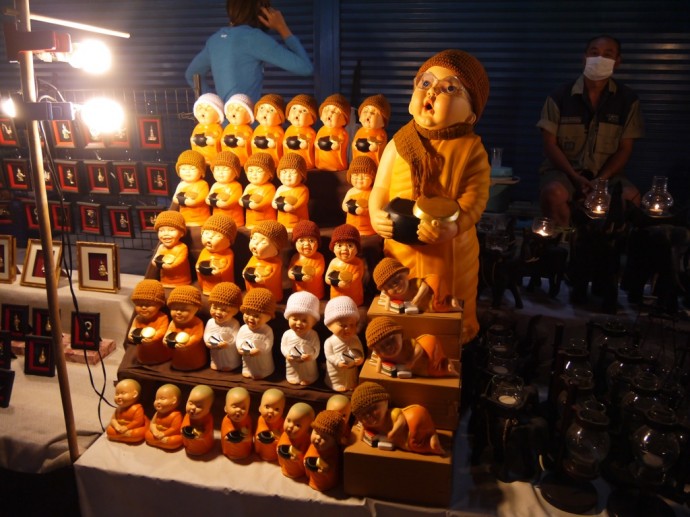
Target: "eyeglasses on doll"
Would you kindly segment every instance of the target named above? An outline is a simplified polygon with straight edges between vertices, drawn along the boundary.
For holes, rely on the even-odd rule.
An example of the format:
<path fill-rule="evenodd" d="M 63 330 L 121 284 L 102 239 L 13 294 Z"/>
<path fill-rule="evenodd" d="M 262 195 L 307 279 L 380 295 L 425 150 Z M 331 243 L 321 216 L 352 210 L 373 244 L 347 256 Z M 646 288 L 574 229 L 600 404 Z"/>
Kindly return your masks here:
<path fill-rule="evenodd" d="M 449 76 L 443 79 L 439 79 L 429 72 L 425 72 L 416 76 L 414 80 L 414 87 L 418 89 L 426 91 L 431 88 L 447 95 L 453 96 L 462 95 L 466 96 L 469 100 L 469 94 L 457 76 Z"/>

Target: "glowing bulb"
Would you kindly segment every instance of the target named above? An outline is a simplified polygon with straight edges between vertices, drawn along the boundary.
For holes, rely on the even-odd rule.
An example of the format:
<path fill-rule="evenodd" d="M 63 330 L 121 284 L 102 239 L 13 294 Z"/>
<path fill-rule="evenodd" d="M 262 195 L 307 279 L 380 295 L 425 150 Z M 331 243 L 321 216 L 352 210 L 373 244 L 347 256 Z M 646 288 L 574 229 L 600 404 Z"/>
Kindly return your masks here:
<path fill-rule="evenodd" d="M 73 44 L 73 50 L 69 58 L 69 64 L 75 68 L 82 69 L 87 73 L 96 74 L 101 74 L 105 72 L 110 68 L 112 61 L 111 53 L 108 47 L 102 42 L 98 40 L 86 40 L 81 42 Z"/>
<path fill-rule="evenodd" d="M 122 106 L 110 99 L 102 98 L 94 98 L 86 102 L 81 109 L 81 119 L 85 123 L 92 134 L 97 135 L 112 133 L 122 128 L 124 123 L 124 112 Z"/>
<path fill-rule="evenodd" d="M 1 108 L 0 108 L 5 115 L 11 118 L 16 117 L 16 107 L 14 102 L 12 98 L 7 98 L 2 100 Z"/>

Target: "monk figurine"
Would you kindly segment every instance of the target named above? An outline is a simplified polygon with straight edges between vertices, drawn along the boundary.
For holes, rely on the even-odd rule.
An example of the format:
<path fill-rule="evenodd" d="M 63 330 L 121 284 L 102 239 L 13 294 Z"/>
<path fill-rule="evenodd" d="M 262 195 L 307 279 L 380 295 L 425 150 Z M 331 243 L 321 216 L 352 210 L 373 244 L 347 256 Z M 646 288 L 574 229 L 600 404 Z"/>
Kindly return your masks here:
<path fill-rule="evenodd" d="M 311 425 L 310 445 L 304 457 L 304 464 L 309 486 L 314 489 L 323 492 L 334 488 L 340 482 L 340 439 L 343 433 L 344 421 L 343 415 L 337 411 L 331 410 L 325 410 L 317 414 Z"/>
<path fill-rule="evenodd" d="M 259 407 L 259 415 L 255 432 L 254 441 L 254 450 L 263 461 L 277 462 L 277 442 L 283 432 L 284 418 L 283 414 L 285 407 L 285 396 L 283 392 L 276 388 L 268 388 L 262 395 Z"/>
<path fill-rule="evenodd" d="M 169 318 L 161 309 L 166 305 L 165 292 L 163 285 L 159 281 L 152 279 L 144 279 L 134 287 L 131 297 L 135 310 L 135 314 L 128 335 L 128 340 L 137 346 L 137 360 L 142 364 L 159 364 L 170 360 L 173 352 L 164 344 L 164 339 L 169 323 Z"/>
<path fill-rule="evenodd" d="M 221 138 L 223 131 L 222 125 L 225 118 L 223 108 L 223 101 L 219 96 L 213 93 L 204 93 L 195 102 L 193 106 L 193 113 L 197 123 L 190 138 L 191 149 L 198 152 L 203 155 L 207 166 L 211 166 L 215 159 L 216 155 L 221 149 Z"/>
<path fill-rule="evenodd" d="M 363 279 L 365 271 L 364 261 L 358 256 L 360 251 L 360 234 L 354 226 L 344 223 L 333 230 L 329 247 L 335 256 L 328 265 L 325 276 L 325 282 L 331 286 L 330 293 L 330 298 L 345 295 L 353 299 L 357 305 L 363 305 L 364 299 Z"/>
<path fill-rule="evenodd" d="M 325 267 L 325 260 L 323 256 L 318 250 L 321 240 L 320 230 L 317 224 L 309 220 L 304 220 L 297 223 L 292 231 L 292 242 L 297 253 L 291 258 L 288 269 L 288 278 L 293 281 L 293 292 L 306 291 L 313 293 L 319 299 L 323 299 L 325 295 L 324 279 Z"/>
<path fill-rule="evenodd" d="M 253 132 L 251 142 L 252 154 L 261 152 L 269 154 L 272 158 L 274 162 L 274 167 L 278 166 L 279 161 L 283 154 L 283 149 L 284 129 L 281 127 L 285 120 L 285 104 L 283 98 L 277 94 L 266 94 L 256 102 L 254 110 L 255 118 L 258 124 Z"/>
<path fill-rule="evenodd" d="M 202 304 L 200 291 L 192 286 L 180 286 L 173 289 L 168 297 L 167 304 L 170 311 L 171 319 L 165 338 L 166 344 L 171 347 L 173 352 L 171 365 L 173 369 L 185 371 L 200 370 L 208 365 L 208 353 L 203 340 L 204 322 L 196 315 Z"/>
<path fill-rule="evenodd" d="M 204 156 L 195 150 L 186 150 L 179 155 L 176 165 L 176 170 L 180 180 L 176 188 L 173 198 L 174 203 L 179 206 L 179 211 L 183 216 L 187 226 L 201 226 L 211 214 L 210 208 L 206 203 L 206 199 L 209 194 L 209 186 L 205 179 L 206 169 L 206 164 Z"/>
<path fill-rule="evenodd" d="M 184 218 L 179 211 L 162 211 L 156 218 L 154 228 L 157 232 L 160 243 L 151 263 L 159 269 L 160 281 L 164 287 L 173 287 L 191 284 L 191 269 L 188 257 L 188 246 L 181 240 L 187 230 Z"/>
<path fill-rule="evenodd" d="M 352 146 L 352 155 L 353 159 L 359 156 L 369 156 L 378 166 L 380 158 L 388 140 L 386 129 L 391 113 L 390 104 L 384 95 L 378 94 L 364 99 L 358 109 L 358 115 L 361 126 L 354 135 Z"/>
<path fill-rule="evenodd" d="M 240 203 L 240 199 L 243 193 L 243 188 L 239 180 L 242 170 L 238 157 L 230 151 L 222 151 L 217 154 L 211 169 L 215 182 L 211 186 L 205 202 L 212 208 L 212 214 L 222 214 L 230 217 L 234 220 L 237 227 L 244 226 L 245 222 L 244 209 Z"/>
<path fill-rule="evenodd" d="M 250 233 L 249 249 L 252 255 L 242 272 L 247 292 L 257 287 L 265 287 L 271 291 L 277 303 L 283 299 L 282 276 L 283 265 L 281 251 L 286 247 L 288 240 L 287 232 L 284 226 L 276 221 L 262 221 L 253 227 Z"/>
<path fill-rule="evenodd" d="M 351 426 L 350 422 L 351 416 L 351 405 L 350 398 L 340 393 L 336 393 L 327 399 L 326 408 L 328 410 L 333 410 L 339 412 L 343 418 L 343 423 L 342 434 L 338 441 L 343 448 L 349 445 L 353 442 L 353 437 L 351 431 Z"/>
<path fill-rule="evenodd" d="M 236 345 L 238 352 L 242 358 L 242 376 L 249 379 L 260 380 L 272 374 L 275 368 L 272 352 L 274 341 L 274 334 L 268 322 L 275 317 L 275 309 L 276 303 L 271 291 L 262 287 L 258 287 L 246 293 L 240 309 L 244 323 L 237 334 Z"/>
<path fill-rule="evenodd" d="M 409 106 L 413 120 L 401 128 L 387 145 L 381 159 L 369 202 L 371 222 L 375 230 L 384 239 L 384 254 L 396 259 L 409 269 L 412 278 L 424 278 L 433 273 L 440 278 L 438 298 L 443 300 L 449 296 L 464 301 L 464 310 L 461 343 L 465 344 L 477 335 L 479 328 L 476 312 L 477 287 L 479 266 L 479 245 L 475 229 L 489 198 L 490 166 L 487 154 L 479 136 L 474 133 L 474 126 L 481 116 L 489 95 L 489 80 L 482 64 L 470 54 L 457 50 L 445 50 L 428 59 L 419 69 L 413 83 L 414 88 Z M 415 230 L 409 241 L 408 232 L 401 232 L 401 222 L 414 222 Z"/>
<path fill-rule="evenodd" d="M 315 150 L 315 164 L 317 169 L 324 171 L 345 171 L 348 166 L 347 154 L 348 150 L 349 138 L 346 128 L 350 118 L 350 104 L 342 94 L 334 94 L 324 99 L 319 108 L 319 115 L 323 125 L 316 134 L 317 143 Z"/>
<path fill-rule="evenodd" d="M 132 379 L 125 379 L 117 383 L 115 390 L 115 395 L 114 400 L 117 407 L 106 430 L 108 440 L 131 444 L 137 444 L 143 442 L 145 433 L 148 426 L 149 422 L 144 413 L 142 405 L 138 402 L 141 391 L 140 383 Z"/>
<path fill-rule="evenodd" d="M 305 161 L 299 154 L 291 153 L 282 157 L 278 165 L 277 174 L 281 184 L 277 189 L 271 205 L 277 210 L 277 220 L 290 231 L 298 221 L 309 219 L 308 205 L 310 194 L 309 189 L 305 184 L 307 177 L 307 170 Z"/>
<path fill-rule="evenodd" d="M 441 446 L 440 440 L 434 423 L 427 409 L 420 405 L 415 404 L 402 408 L 389 408 L 390 397 L 387 391 L 379 384 L 370 381 L 366 381 L 356 387 L 351 398 L 352 411 L 366 432 L 381 438 L 396 448 L 416 453 L 444 455 L 445 451 Z"/>
<path fill-rule="evenodd" d="M 241 460 L 250 456 L 252 452 L 253 436 L 253 426 L 251 416 L 249 412 L 250 402 L 250 395 L 247 389 L 242 387 L 236 387 L 229 389 L 226 395 L 225 411 L 227 415 L 222 419 L 221 429 L 221 447 L 224 455 L 232 460 Z"/>
<path fill-rule="evenodd" d="M 381 363 L 386 362 L 394 364 L 398 373 L 407 372 L 414 376 L 431 377 L 459 377 L 458 372 L 446 356 L 442 348 L 442 344 L 438 338 L 429 334 L 424 334 L 412 339 L 404 339 L 403 330 L 391 317 L 377 317 L 370 321 L 366 330 L 367 348 L 377 353 L 377 371 L 381 372 Z"/>
<path fill-rule="evenodd" d="M 250 229 L 259 222 L 277 219 L 276 209 L 271 205 L 275 194 L 276 188 L 271 181 L 275 175 L 275 166 L 272 157 L 263 151 L 251 155 L 245 164 L 246 175 L 248 182 L 240 199 L 240 204 L 245 208 L 245 226 Z"/>
<path fill-rule="evenodd" d="M 214 214 L 206 220 L 201 229 L 201 241 L 203 248 L 199 254 L 195 267 L 199 285 L 203 294 L 208 295 L 219 282 L 234 282 L 234 253 L 231 247 L 235 240 L 237 232 L 235 221 L 231 218 L 222 214 Z"/>
<path fill-rule="evenodd" d="M 288 322 L 288 329 L 283 333 L 281 341 L 281 352 L 286 362 L 286 379 L 289 383 L 306 386 L 315 382 L 318 378 L 319 372 L 316 360 L 320 352 L 321 345 L 318 335 L 313 329 L 314 325 L 320 320 L 319 303 L 318 298 L 308 291 L 302 291 L 291 294 L 288 298 L 284 312 L 284 316 Z"/>
<path fill-rule="evenodd" d="M 298 402 L 291 406 L 286 416 L 284 424 L 284 429 L 277 446 L 278 460 L 283 475 L 293 479 L 305 476 L 304 455 L 309 447 L 310 441 L 311 430 L 310 426 L 316 414 L 310 405 L 303 402 Z"/>
<path fill-rule="evenodd" d="M 223 131 L 221 138 L 221 151 L 226 151 L 235 154 L 239 160 L 241 166 L 243 166 L 251 153 L 251 140 L 253 132 L 251 125 L 254 121 L 253 104 L 252 100 L 245 94 L 238 93 L 231 96 L 225 104 L 224 109 L 225 116 L 228 122 Z"/>
<path fill-rule="evenodd" d="M 211 411 L 214 398 L 214 391 L 207 385 L 196 385 L 191 391 L 187 400 L 186 407 L 186 413 L 183 419 L 181 430 L 183 439 L 183 445 L 188 456 L 200 456 L 210 452 L 214 445 L 214 424 L 213 415 Z"/>
<path fill-rule="evenodd" d="M 351 391 L 358 383 L 358 368 L 364 361 L 363 347 L 357 334 L 357 327 L 360 315 L 358 308 L 352 299 L 347 296 L 338 296 L 327 303 L 324 313 L 324 323 L 332 334 L 324 343 L 324 354 L 326 359 L 327 373 L 325 379 L 325 384 L 335 391 L 340 392 Z"/>
<path fill-rule="evenodd" d="M 204 341 L 210 353 L 210 368 L 219 371 L 231 371 L 237 369 L 241 364 L 241 359 L 236 346 L 236 339 L 240 325 L 235 316 L 239 311 L 242 299 L 239 287 L 232 282 L 221 282 L 212 289 L 208 299 L 210 317 L 205 325 L 204 336 Z"/>
<path fill-rule="evenodd" d="M 317 119 L 317 114 L 318 106 L 316 101 L 313 96 L 306 94 L 298 94 L 288 103 L 285 111 L 286 117 L 290 124 L 286 130 L 283 143 L 284 147 L 284 156 L 290 153 L 298 153 L 305 161 L 307 171 L 315 168 L 315 149 L 314 144 L 316 140 L 316 131 L 312 128 Z"/>
<path fill-rule="evenodd" d="M 347 180 L 352 186 L 347 192 L 342 203 L 342 209 L 346 215 L 346 223 L 352 225 L 357 229 L 361 236 L 368 236 L 375 235 L 370 219 L 368 206 L 369 198 L 376 174 L 377 165 L 369 156 L 361 155 L 354 158 L 350 164 L 347 174 Z"/>
<path fill-rule="evenodd" d="M 175 384 L 165 384 L 158 388 L 153 405 L 156 411 L 145 434 L 145 440 L 148 445 L 170 451 L 180 449 L 183 445 L 181 432 L 182 418 L 182 414 L 178 409 L 181 398 L 181 391 Z"/>

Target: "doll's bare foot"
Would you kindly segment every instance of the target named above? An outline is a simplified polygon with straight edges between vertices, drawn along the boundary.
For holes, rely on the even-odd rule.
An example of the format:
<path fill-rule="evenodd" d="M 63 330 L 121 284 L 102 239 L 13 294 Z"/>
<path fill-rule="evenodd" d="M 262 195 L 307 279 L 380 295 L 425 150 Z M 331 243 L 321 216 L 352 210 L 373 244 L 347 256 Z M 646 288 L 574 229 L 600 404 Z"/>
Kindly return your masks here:
<path fill-rule="evenodd" d="M 242 372 L 242 376 L 245 378 L 252 378 L 252 375 L 250 373 Z"/>
<path fill-rule="evenodd" d="M 435 434 L 431 437 L 430 442 L 430 447 L 434 453 L 444 456 L 447 452 L 441 447 L 440 440 L 438 434 Z"/>
<path fill-rule="evenodd" d="M 305 386 L 309 385 L 312 383 L 302 380 L 304 381 L 300 381 L 299 385 Z"/>
<path fill-rule="evenodd" d="M 333 390 L 337 392 L 343 392 L 348 391 L 348 389 L 344 387 L 334 387 Z"/>
<path fill-rule="evenodd" d="M 216 364 L 212 361 L 211 360 L 210 367 L 213 370 L 218 370 L 218 368 Z"/>

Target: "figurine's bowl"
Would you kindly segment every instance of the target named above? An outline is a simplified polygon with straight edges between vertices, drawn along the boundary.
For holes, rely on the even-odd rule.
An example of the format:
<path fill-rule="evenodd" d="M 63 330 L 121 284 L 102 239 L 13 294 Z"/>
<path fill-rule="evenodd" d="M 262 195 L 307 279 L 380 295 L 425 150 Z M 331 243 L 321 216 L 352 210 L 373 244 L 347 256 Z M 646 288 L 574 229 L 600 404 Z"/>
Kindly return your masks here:
<path fill-rule="evenodd" d="M 215 207 L 217 206 L 218 196 L 219 195 L 215 192 L 209 195 L 208 198 L 210 205 L 210 206 Z"/>
<path fill-rule="evenodd" d="M 297 281 L 302 281 L 304 275 L 302 266 L 297 265 L 292 268 L 291 271 L 296 282 Z"/>
<path fill-rule="evenodd" d="M 268 137 L 264 136 L 256 136 L 254 139 L 254 145 L 259 149 L 268 149 L 269 145 Z"/>
<path fill-rule="evenodd" d="M 277 446 L 277 454 L 280 456 L 285 459 L 292 459 L 292 454 L 291 456 L 290 447 L 292 446 L 285 444 Z"/>
<path fill-rule="evenodd" d="M 251 196 L 250 194 L 246 194 L 242 196 L 241 196 L 240 200 L 241 204 L 244 208 L 248 208 L 251 200 Z"/>
<path fill-rule="evenodd" d="M 279 196 L 275 199 L 277 210 L 278 210 L 284 213 L 285 209 L 286 200 L 284 196 Z"/>
<path fill-rule="evenodd" d="M 197 134 L 193 134 L 193 140 L 194 144 L 200 147 L 205 147 L 206 145 L 206 138 L 205 134 L 201 133 Z"/>
<path fill-rule="evenodd" d="M 358 203 L 356 199 L 355 199 L 350 198 L 345 204 L 347 208 L 347 210 L 349 214 L 356 215 L 356 211 L 358 207 Z"/>
<path fill-rule="evenodd" d="M 328 277 L 332 286 L 337 288 L 340 282 L 340 272 L 336 270 L 334 270 L 329 273 Z"/>
<path fill-rule="evenodd" d="M 275 438 L 272 432 L 268 431 L 261 431 L 257 436 L 258 439 L 261 443 L 266 444 L 271 444 L 275 442 Z"/>
<path fill-rule="evenodd" d="M 186 196 L 185 192 L 181 192 L 176 195 L 176 199 L 179 205 L 185 205 Z"/>
<path fill-rule="evenodd" d="M 225 435 L 225 439 L 228 441 L 232 443 L 238 443 L 242 442 L 243 438 L 241 431 L 235 430 L 229 432 Z"/>
<path fill-rule="evenodd" d="M 384 207 L 384 211 L 388 213 L 393 224 L 393 240 L 406 244 L 423 244 L 418 239 L 417 232 L 420 221 L 413 213 L 413 208 L 416 201 L 397 197 L 392 200 Z"/>
<path fill-rule="evenodd" d="M 331 141 L 330 137 L 326 136 L 327 137 L 322 137 L 318 139 L 317 145 L 320 150 L 325 151 L 331 151 L 332 149 L 333 144 Z"/>
<path fill-rule="evenodd" d="M 365 138 L 360 138 L 355 141 L 355 146 L 357 151 L 364 152 L 368 152 L 369 150 L 369 143 L 367 139 Z"/>
<path fill-rule="evenodd" d="M 304 459 L 304 464 L 306 468 L 312 471 L 318 471 L 318 458 L 316 457 L 309 457 Z"/>
<path fill-rule="evenodd" d="M 238 140 L 236 136 L 234 135 L 227 135 L 223 138 L 223 142 L 227 147 L 232 148 L 236 148 L 238 145 Z"/>
<path fill-rule="evenodd" d="M 205 261 L 201 261 L 198 266 L 198 270 L 200 274 L 207 276 L 211 276 L 213 273 L 213 269 L 210 264 L 210 261 L 206 260 Z"/>
<path fill-rule="evenodd" d="M 143 340 L 142 332 L 142 328 L 135 328 L 131 333 L 131 338 L 133 343 L 136 344 L 141 344 Z"/>
<path fill-rule="evenodd" d="M 158 255 L 154 258 L 154 262 L 155 264 L 159 269 L 162 268 L 162 267 L 164 263 L 164 255 L 160 254 L 162 255 Z"/>
<path fill-rule="evenodd" d="M 248 267 L 244 270 L 243 274 L 243 278 L 248 281 L 253 282 L 257 281 L 256 280 L 256 268 L 252 267 Z"/>
<path fill-rule="evenodd" d="M 186 438 L 190 439 L 194 439 L 196 438 L 196 434 L 194 430 L 194 427 L 190 425 L 191 426 L 185 426 L 181 428 L 181 434 Z"/>
<path fill-rule="evenodd" d="M 171 332 L 166 335 L 164 339 L 166 344 L 169 348 L 175 348 L 176 342 L 177 333 L 175 332 Z"/>
<path fill-rule="evenodd" d="M 300 142 L 298 137 L 296 136 L 290 136 L 285 139 L 285 145 L 291 150 L 296 151 L 300 149 Z"/>

